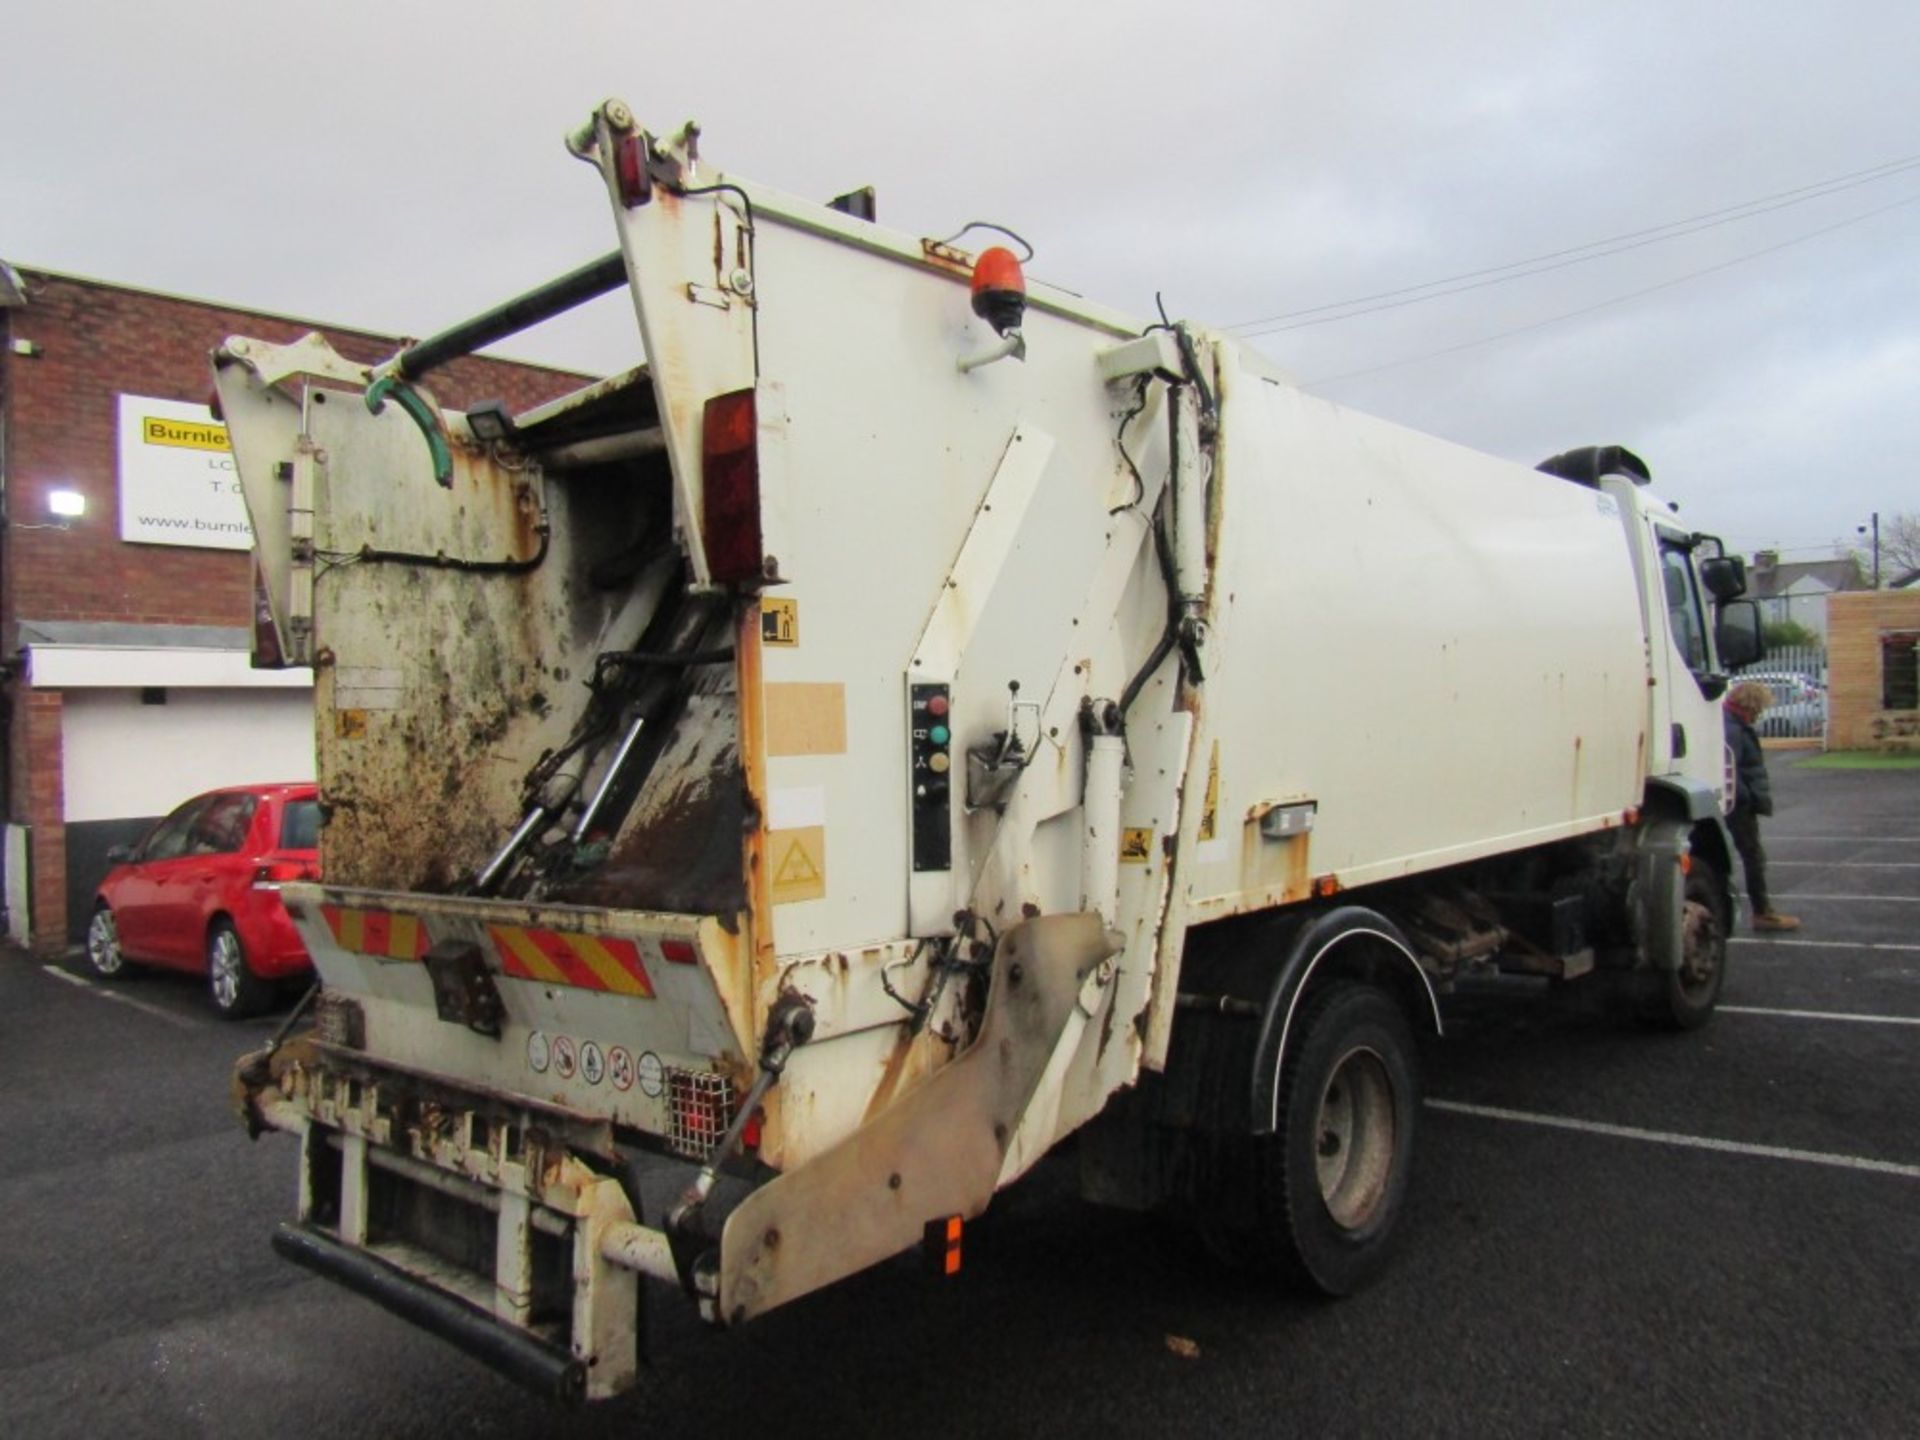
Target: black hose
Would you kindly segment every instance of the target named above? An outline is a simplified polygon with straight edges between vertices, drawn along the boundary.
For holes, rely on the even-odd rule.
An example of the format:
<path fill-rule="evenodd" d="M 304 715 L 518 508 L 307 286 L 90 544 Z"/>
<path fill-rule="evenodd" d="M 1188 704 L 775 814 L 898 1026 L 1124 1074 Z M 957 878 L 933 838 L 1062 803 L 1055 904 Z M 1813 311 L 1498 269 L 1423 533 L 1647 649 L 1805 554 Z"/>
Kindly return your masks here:
<path fill-rule="evenodd" d="M 548 554 L 550 539 L 550 526 L 543 522 L 538 528 L 539 543 L 535 553 L 524 559 L 490 560 L 471 560 L 445 555 L 383 550 L 368 546 L 343 554 L 336 564 L 368 563 L 393 563 L 479 574 L 496 574 L 517 575 L 529 573 L 540 566 Z"/>

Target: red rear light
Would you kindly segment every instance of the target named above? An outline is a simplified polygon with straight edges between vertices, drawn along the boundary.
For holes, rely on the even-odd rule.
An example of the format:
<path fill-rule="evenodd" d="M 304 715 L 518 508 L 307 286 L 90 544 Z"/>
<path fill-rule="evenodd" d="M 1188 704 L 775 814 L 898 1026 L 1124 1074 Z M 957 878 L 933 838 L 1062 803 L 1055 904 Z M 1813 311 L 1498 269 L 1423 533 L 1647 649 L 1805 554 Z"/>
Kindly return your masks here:
<path fill-rule="evenodd" d="M 648 203 L 651 197 L 651 178 L 648 170 L 644 136 L 638 133 L 628 133 L 615 140 L 615 171 L 621 202 L 627 208 L 634 208 Z"/>
<path fill-rule="evenodd" d="M 704 405 L 702 441 L 703 535 L 710 578 L 717 583 L 752 586 L 764 579 L 757 442 L 758 424 L 754 390 L 750 388 L 712 397 Z"/>
<path fill-rule="evenodd" d="M 690 942 L 683 940 L 662 940 L 660 949 L 663 959 L 669 962 L 679 964 L 693 964 L 696 960 L 695 948 Z"/>
<path fill-rule="evenodd" d="M 758 1150 L 762 1142 L 764 1125 L 764 1113 L 757 1107 L 742 1126 L 741 1143 L 745 1149 Z"/>

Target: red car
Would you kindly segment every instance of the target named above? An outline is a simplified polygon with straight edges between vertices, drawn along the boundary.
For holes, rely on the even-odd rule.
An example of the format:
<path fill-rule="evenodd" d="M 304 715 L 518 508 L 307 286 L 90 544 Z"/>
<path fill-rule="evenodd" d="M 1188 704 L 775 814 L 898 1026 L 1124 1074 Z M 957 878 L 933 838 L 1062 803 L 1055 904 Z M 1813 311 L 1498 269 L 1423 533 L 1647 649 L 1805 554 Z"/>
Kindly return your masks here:
<path fill-rule="evenodd" d="M 230 1019 L 256 1013 L 272 1000 L 278 981 L 311 972 L 311 961 L 281 902 L 281 882 L 319 878 L 317 788 L 311 783 L 231 787 L 194 797 L 159 822 L 137 847 L 108 852 L 114 865 L 100 887 L 87 935 L 87 953 L 94 970 L 103 977 L 119 977 L 133 961 L 207 973 L 215 1009 Z"/>

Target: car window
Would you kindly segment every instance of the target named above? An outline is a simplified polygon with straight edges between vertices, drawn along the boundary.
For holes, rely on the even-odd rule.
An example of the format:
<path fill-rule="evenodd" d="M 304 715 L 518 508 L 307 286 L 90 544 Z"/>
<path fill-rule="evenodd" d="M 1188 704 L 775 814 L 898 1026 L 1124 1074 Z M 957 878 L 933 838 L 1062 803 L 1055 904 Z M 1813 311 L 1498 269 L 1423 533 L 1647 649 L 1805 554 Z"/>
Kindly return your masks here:
<path fill-rule="evenodd" d="M 288 801 L 283 811 L 279 844 L 281 849 L 317 849 L 320 814 L 317 799 Z"/>
<path fill-rule="evenodd" d="M 226 794 L 215 797 L 191 826 L 186 854 L 232 854 L 244 845 L 258 802 L 257 796 L 243 794 Z"/>
<path fill-rule="evenodd" d="M 183 853 L 193 824 L 208 802 L 208 796 L 198 796 L 186 802 L 162 820 L 149 834 L 139 849 L 135 860 L 142 862 L 174 858 Z"/>

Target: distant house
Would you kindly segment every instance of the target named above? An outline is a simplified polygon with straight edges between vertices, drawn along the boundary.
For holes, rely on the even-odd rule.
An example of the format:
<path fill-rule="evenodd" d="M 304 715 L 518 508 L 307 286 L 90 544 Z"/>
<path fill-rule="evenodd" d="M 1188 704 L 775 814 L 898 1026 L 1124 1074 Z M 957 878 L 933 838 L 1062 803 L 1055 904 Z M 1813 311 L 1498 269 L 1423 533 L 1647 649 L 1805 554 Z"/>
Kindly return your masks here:
<path fill-rule="evenodd" d="M 1764 624 L 1794 621 L 1825 639 L 1827 632 L 1827 598 L 1833 594 L 1872 589 L 1854 557 L 1807 562 L 1780 562 L 1778 551 L 1756 551 L 1749 572 L 1748 597 L 1758 601 Z"/>

